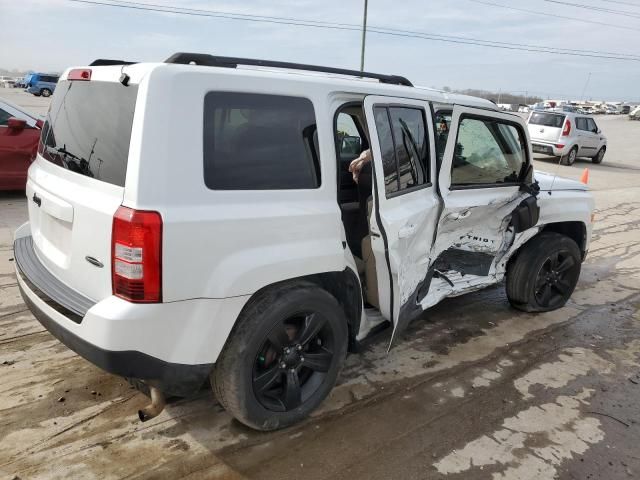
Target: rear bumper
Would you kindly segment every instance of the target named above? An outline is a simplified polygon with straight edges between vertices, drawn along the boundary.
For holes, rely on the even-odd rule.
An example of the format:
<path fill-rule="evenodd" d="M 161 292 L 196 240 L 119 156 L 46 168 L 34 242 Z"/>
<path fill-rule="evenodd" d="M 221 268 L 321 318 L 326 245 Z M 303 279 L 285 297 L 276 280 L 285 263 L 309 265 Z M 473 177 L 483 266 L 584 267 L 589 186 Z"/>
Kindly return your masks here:
<path fill-rule="evenodd" d="M 213 363 L 180 363 L 167 361 L 136 349 L 111 349 L 99 343 L 110 344 L 125 336 L 132 342 L 165 343 L 169 340 L 174 341 L 174 348 L 179 349 L 180 341 L 188 341 L 190 335 L 174 336 L 174 332 L 163 330 L 160 320 L 157 329 L 143 330 L 146 320 L 136 319 L 129 315 L 117 320 L 100 315 L 100 311 L 118 315 L 139 306 L 111 297 L 99 303 L 95 303 L 67 287 L 52 276 L 38 260 L 30 236 L 17 239 L 14 243 L 14 253 L 19 289 L 26 304 L 38 321 L 57 339 L 84 358 L 107 372 L 124 377 L 139 379 L 157 386 L 167 394 L 185 396 L 195 393 L 203 385 L 213 368 Z M 185 319 L 178 316 L 173 318 L 174 323 Z M 195 332 L 198 337 L 202 332 Z"/>
<path fill-rule="evenodd" d="M 548 142 L 532 139 L 531 141 L 533 153 L 554 156 L 562 156 L 569 152 L 571 145 L 566 145 L 562 148 L 558 148 L 555 144 Z"/>

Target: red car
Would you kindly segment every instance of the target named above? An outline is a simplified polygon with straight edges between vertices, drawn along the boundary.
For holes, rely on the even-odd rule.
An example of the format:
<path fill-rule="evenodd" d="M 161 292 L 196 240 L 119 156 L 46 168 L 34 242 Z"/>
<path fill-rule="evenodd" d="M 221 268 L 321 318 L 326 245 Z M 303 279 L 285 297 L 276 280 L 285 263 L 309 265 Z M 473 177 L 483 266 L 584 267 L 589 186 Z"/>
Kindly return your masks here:
<path fill-rule="evenodd" d="M 24 190 L 26 185 L 27 171 L 36 154 L 43 120 L 0 98 L 0 190 Z"/>

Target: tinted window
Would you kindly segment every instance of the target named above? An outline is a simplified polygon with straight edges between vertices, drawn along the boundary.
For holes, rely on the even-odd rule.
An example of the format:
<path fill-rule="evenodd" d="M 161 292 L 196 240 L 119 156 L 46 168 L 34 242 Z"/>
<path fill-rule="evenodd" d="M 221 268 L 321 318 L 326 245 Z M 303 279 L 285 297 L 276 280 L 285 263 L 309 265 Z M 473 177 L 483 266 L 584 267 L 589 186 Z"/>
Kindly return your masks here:
<path fill-rule="evenodd" d="M 64 81 L 57 88 L 41 134 L 39 153 L 47 160 L 71 171 L 115 185 L 124 186 L 133 118 L 137 94 L 137 86 L 124 87 L 121 83 L 92 81 L 88 82 Z"/>
<path fill-rule="evenodd" d="M 11 115 L 6 111 L 0 108 L 0 125 L 5 126 L 8 124 L 8 119 L 11 118 L 12 115 Z"/>
<path fill-rule="evenodd" d="M 459 125 L 457 140 L 452 167 L 452 185 L 456 186 L 511 183 L 518 181 L 526 161 L 524 145 L 526 145 L 525 138 L 517 128 L 509 124 L 487 119 L 463 118 Z"/>
<path fill-rule="evenodd" d="M 427 175 L 427 161 L 428 155 L 427 138 L 425 128 L 426 126 L 422 110 L 413 108 L 391 107 L 389 111 L 391 119 L 392 129 L 399 175 L 399 191 L 422 185 L 428 182 Z"/>
<path fill-rule="evenodd" d="M 577 129 L 585 131 L 588 130 L 587 121 L 587 120 L 588 119 L 579 117 L 577 118 L 576 119 L 576 127 Z"/>
<path fill-rule="evenodd" d="M 451 112 L 446 112 L 438 111 L 435 115 L 434 121 L 436 133 L 436 148 L 438 165 L 440 165 L 444 154 L 451 124 Z"/>
<path fill-rule="evenodd" d="M 588 118 L 587 121 L 587 129 L 592 132 L 597 133 L 598 128 L 594 120 L 590 118 Z"/>
<path fill-rule="evenodd" d="M 421 109 L 398 107 L 375 107 L 374 113 L 382 155 L 383 171 L 385 179 L 385 189 L 387 194 L 391 194 L 428 183 L 428 148 L 426 132 L 426 123 Z"/>
<path fill-rule="evenodd" d="M 549 127 L 562 128 L 565 117 L 564 115 L 560 115 L 548 113 L 543 113 L 535 112 L 531 114 L 529 121 L 530 124 L 540 125 Z"/>
<path fill-rule="evenodd" d="M 386 194 L 394 193 L 398 191 L 398 179 L 397 166 L 394 151 L 394 146 L 387 109 L 382 107 L 375 107 L 374 112 L 377 133 L 381 150 L 384 180 Z"/>
<path fill-rule="evenodd" d="M 225 92 L 208 92 L 205 97 L 204 132 L 204 173 L 206 186 L 212 189 L 231 190 L 310 189 L 320 186 L 320 174 L 317 144 L 316 122 L 313 105 L 310 100 L 297 97 Z"/>

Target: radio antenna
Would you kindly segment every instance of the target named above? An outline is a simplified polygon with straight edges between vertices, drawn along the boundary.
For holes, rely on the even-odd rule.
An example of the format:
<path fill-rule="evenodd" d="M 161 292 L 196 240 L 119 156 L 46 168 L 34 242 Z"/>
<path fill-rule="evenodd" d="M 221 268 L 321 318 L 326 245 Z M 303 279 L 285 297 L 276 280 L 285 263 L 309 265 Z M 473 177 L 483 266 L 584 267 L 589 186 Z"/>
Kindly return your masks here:
<path fill-rule="evenodd" d="M 551 185 L 548 194 L 552 196 L 553 187 L 556 179 L 558 175 L 560 165 L 561 165 L 563 156 L 561 155 L 558 160 L 555 170 Z M 564 120 L 563 120 L 561 128 L 564 129 L 565 123 L 565 122 L 569 121 L 566 114 L 565 116 L 564 114 Z"/>

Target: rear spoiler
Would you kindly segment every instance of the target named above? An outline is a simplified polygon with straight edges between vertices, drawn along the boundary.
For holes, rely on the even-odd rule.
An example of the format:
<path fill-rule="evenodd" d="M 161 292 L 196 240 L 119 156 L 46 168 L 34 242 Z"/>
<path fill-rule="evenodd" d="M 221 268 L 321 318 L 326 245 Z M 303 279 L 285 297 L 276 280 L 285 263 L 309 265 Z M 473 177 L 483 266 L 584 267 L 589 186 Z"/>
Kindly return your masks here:
<path fill-rule="evenodd" d="M 89 66 L 105 66 L 126 65 L 130 65 L 138 63 L 138 62 L 120 60 L 110 59 L 97 59 L 92 62 Z"/>

